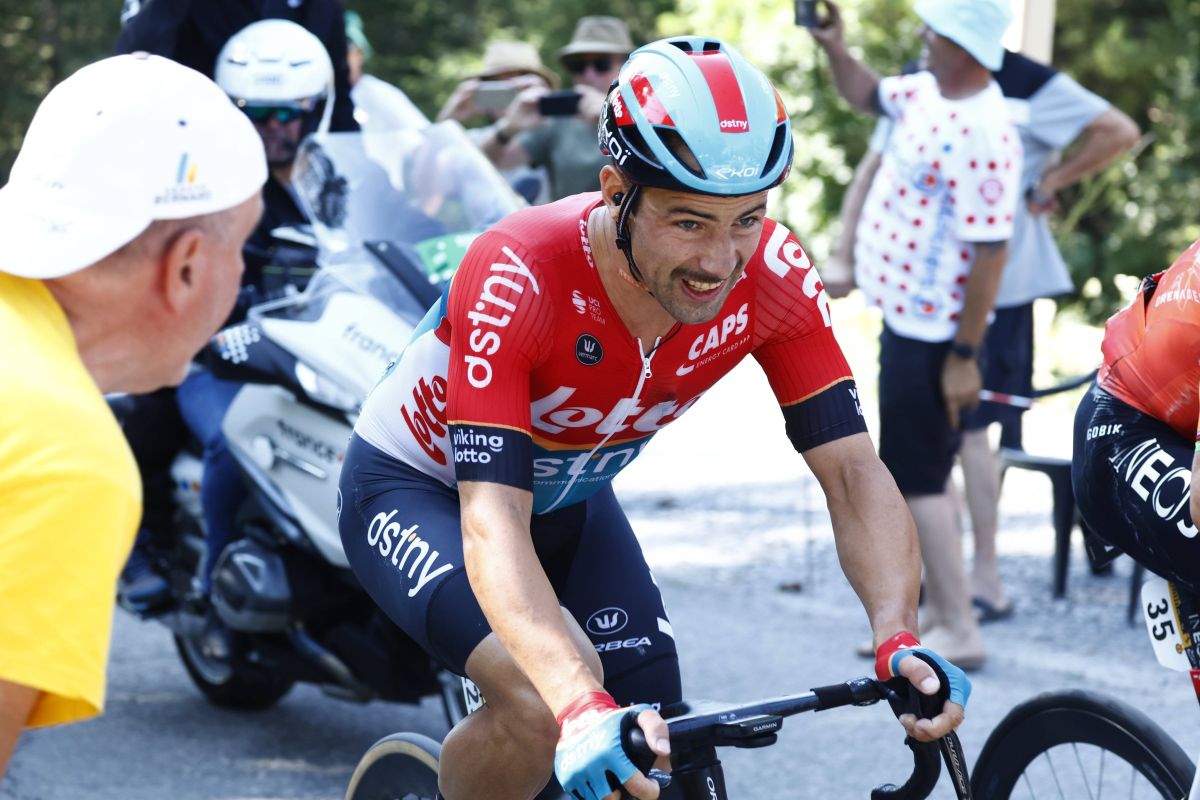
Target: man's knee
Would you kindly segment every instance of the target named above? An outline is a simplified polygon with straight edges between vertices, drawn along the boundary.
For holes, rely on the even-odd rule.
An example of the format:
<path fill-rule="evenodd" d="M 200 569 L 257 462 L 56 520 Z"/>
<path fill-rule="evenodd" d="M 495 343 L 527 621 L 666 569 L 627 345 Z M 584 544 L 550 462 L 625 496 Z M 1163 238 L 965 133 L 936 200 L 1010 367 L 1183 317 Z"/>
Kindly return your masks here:
<path fill-rule="evenodd" d="M 544 752 L 551 760 L 559 735 L 558 726 L 553 714 L 529 679 L 493 633 L 487 636 L 475 649 L 468 658 L 465 665 L 468 676 L 479 686 L 488 708 L 496 715 L 496 724 L 501 726 L 515 739 L 524 743 L 531 748 L 530 752 Z M 567 611 L 563 610 L 564 620 L 581 657 L 598 681 L 603 682 L 603 668 L 599 657 L 590 641 Z"/>

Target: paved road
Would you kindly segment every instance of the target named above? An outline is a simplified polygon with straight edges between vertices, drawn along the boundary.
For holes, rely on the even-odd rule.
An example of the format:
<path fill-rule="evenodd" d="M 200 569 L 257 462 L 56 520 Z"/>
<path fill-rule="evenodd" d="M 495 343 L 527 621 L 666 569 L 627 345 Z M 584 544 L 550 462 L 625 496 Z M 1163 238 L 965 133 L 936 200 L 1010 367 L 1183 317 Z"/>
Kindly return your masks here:
<path fill-rule="evenodd" d="M 692 696 L 745 699 L 796 691 L 866 673 L 870 665 L 851 653 L 866 634 L 865 617 L 839 570 L 818 488 L 780 437 L 782 422 L 753 366 L 706 398 L 621 477 L 619 487 L 663 590 L 683 657 L 685 691 Z M 359 756 L 373 741 L 392 730 L 409 729 L 436 737 L 444 732 L 440 709 L 433 701 L 422 706 L 350 705 L 301 686 L 274 709 L 250 715 L 208 707 L 188 681 L 164 629 L 117 615 L 107 713 L 94 722 L 24 736 L 0 795 L 5 800 L 336 800 Z M 1088 574 L 1078 546 L 1073 558 L 1069 598 L 1050 600 L 1049 486 L 1035 476 L 1014 475 L 1005 488 L 1001 540 L 1005 577 L 1019 605 L 1015 618 L 987 628 L 991 660 L 978 674 L 963 737 L 969 758 L 977 754 L 989 730 L 1013 704 L 1042 690 L 1083 686 L 1119 695 L 1153 716 L 1193 754 L 1200 752 L 1196 701 L 1186 678 L 1155 665 L 1143 627 L 1124 624 L 1128 565 L 1106 579 Z M 787 721 L 780 744 L 767 750 L 731 753 L 726 762 L 730 788 L 736 797 L 864 798 L 874 784 L 900 777 L 907 767 L 899 729 L 884 707 L 806 715 Z M 944 780 L 933 797 L 953 797 Z M 737 416 L 738 435 L 721 434 Z M 799 591 L 780 591 L 783 583 L 799 583 Z"/>

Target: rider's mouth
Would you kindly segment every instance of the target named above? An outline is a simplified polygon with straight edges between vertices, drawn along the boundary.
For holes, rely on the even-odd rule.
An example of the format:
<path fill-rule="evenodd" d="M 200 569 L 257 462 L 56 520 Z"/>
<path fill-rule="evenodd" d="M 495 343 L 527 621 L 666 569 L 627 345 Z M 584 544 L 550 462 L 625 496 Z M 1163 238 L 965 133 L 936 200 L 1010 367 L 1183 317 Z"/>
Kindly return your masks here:
<path fill-rule="evenodd" d="M 681 281 L 688 294 L 699 299 L 708 299 L 718 292 L 725 283 L 725 280 L 699 280 L 684 278 Z"/>

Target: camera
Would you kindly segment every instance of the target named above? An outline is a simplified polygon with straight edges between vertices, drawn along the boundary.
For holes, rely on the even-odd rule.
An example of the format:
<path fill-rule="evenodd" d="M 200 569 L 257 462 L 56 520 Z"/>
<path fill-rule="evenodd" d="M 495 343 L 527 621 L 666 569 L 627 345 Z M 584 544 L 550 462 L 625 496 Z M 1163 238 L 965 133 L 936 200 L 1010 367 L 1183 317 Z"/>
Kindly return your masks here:
<path fill-rule="evenodd" d="M 538 112 L 544 116 L 572 116 L 577 113 L 581 97 L 579 92 L 571 90 L 549 92 L 538 99 Z"/>
<path fill-rule="evenodd" d="M 481 111 L 499 111 L 507 108 L 518 93 L 517 87 L 511 81 L 499 80 L 492 81 L 481 81 L 476 88 L 473 99 L 474 106 Z"/>
<path fill-rule="evenodd" d="M 819 27 L 820 23 L 817 12 L 817 0 L 795 0 L 795 24 L 800 27 L 813 28 Z"/>

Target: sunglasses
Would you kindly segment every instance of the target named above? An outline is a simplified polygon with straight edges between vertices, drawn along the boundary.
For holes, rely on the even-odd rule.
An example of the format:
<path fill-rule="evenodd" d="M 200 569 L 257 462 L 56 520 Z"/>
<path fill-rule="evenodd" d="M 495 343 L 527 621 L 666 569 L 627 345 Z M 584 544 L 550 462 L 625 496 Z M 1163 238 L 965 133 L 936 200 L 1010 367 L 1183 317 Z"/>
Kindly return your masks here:
<path fill-rule="evenodd" d="M 589 65 L 598 73 L 604 73 L 608 72 L 612 69 L 614 62 L 613 58 L 605 56 L 599 56 L 597 57 L 571 60 L 565 63 L 566 68 L 572 73 L 578 75 L 584 73 Z"/>
<path fill-rule="evenodd" d="M 280 124 L 287 124 L 303 116 L 305 111 L 297 107 L 285 106 L 252 106 L 248 105 L 242 107 L 242 111 L 255 123 L 263 124 L 273 119 Z"/>

